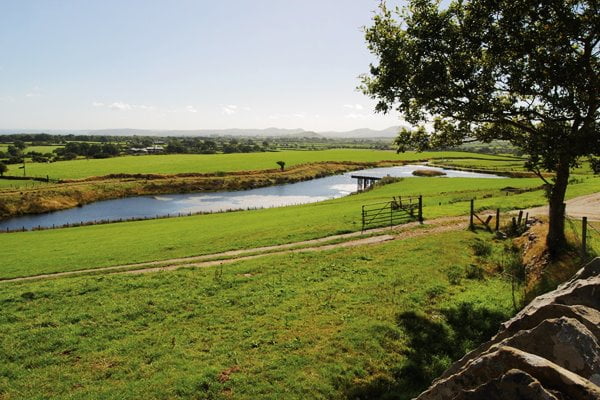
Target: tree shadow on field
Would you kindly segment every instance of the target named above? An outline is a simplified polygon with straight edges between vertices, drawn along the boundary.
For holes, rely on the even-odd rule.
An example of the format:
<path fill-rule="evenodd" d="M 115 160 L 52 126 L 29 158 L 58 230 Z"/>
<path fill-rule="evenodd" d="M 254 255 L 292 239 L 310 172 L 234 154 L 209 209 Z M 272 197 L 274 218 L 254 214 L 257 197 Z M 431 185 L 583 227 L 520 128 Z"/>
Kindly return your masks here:
<path fill-rule="evenodd" d="M 459 359 L 466 353 L 493 336 L 497 331 L 501 322 L 508 318 L 507 314 L 482 307 L 475 308 L 471 303 L 463 303 L 455 307 L 441 310 L 442 318 L 438 321 L 433 320 L 424 314 L 411 311 L 399 314 L 396 319 L 403 333 L 406 350 L 401 353 L 406 359 L 404 363 L 390 370 L 390 374 L 365 377 L 361 382 L 355 382 L 346 389 L 345 397 L 349 399 L 406 399 L 414 397 L 421 392 L 453 362 Z"/>

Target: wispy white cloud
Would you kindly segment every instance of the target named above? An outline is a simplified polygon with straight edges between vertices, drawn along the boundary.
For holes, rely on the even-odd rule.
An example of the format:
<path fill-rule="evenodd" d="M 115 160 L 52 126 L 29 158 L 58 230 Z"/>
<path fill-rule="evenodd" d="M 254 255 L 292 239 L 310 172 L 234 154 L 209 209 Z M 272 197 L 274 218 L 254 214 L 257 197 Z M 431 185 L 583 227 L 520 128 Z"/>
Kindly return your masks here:
<path fill-rule="evenodd" d="M 122 111 L 131 110 L 133 109 L 132 105 L 127 103 L 119 102 L 114 102 L 108 105 L 108 107 L 109 109 Z"/>
<path fill-rule="evenodd" d="M 272 114 L 267 117 L 267 118 L 272 120 L 285 119 L 304 119 L 310 116 L 305 113 L 306 112 L 295 112 L 297 113 L 285 114 Z M 318 114 L 312 117 L 318 118 Z"/>
<path fill-rule="evenodd" d="M 347 108 L 352 110 L 356 110 L 359 111 L 364 109 L 364 107 L 360 104 L 346 104 L 342 107 Z"/>
<path fill-rule="evenodd" d="M 25 94 L 25 97 L 31 98 L 32 97 L 40 97 L 41 95 L 41 91 L 39 87 L 37 86 L 35 86 L 31 91 Z"/>
<path fill-rule="evenodd" d="M 198 111 L 194 106 L 190 105 L 189 105 L 187 106 L 186 106 L 185 110 L 188 112 L 193 113 L 197 113 Z"/>
<path fill-rule="evenodd" d="M 238 108 L 238 106 L 236 105 L 222 105 L 221 108 L 222 113 L 226 115 L 232 115 L 236 113 Z"/>
<path fill-rule="evenodd" d="M 131 104 L 119 101 L 114 102 L 110 103 L 106 103 L 98 101 L 93 101 L 91 106 L 101 108 L 105 107 L 112 110 L 119 111 L 129 111 L 134 110 L 151 111 L 156 109 L 156 107 L 148 105 L 140 104 Z"/>
<path fill-rule="evenodd" d="M 367 118 L 368 116 L 364 114 L 356 113 L 349 113 L 344 116 L 345 118 L 357 120 L 363 120 Z"/>
<path fill-rule="evenodd" d="M 157 108 L 153 106 L 143 105 L 133 105 L 133 108 L 136 109 L 148 111 L 151 111 L 156 109 Z"/>

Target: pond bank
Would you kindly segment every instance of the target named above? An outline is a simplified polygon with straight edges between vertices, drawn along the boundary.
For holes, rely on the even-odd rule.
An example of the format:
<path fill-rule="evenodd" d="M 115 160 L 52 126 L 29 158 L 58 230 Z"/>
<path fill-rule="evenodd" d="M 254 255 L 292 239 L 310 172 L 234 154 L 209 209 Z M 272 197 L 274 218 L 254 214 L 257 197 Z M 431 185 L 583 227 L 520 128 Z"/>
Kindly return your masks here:
<path fill-rule="evenodd" d="M 278 169 L 207 174 L 190 173 L 176 174 L 121 174 L 66 181 L 60 184 L 30 189 L 8 191 L 0 192 L 0 220 L 23 215 L 38 214 L 69 209 L 104 200 L 150 195 L 203 192 L 238 191 L 304 181 L 366 168 L 384 167 L 404 164 L 397 161 L 381 161 L 379 162 L 321 162 L 297 165 L 282 171 Z"/>
<path fill-rule="evenodd" d="M 194 190 L 190 192 L 173 194 L 145 195 L 99 201 L 79 207 L 42 214 L 18 216 L 0 221 L 0 230 L 4 232 L 34 229 L 56 228 L 125 221 L 140 220 L 197 214 L 277 207 L 318 202 L 345 196 L 359 190 L 354 174 L 365 174 L 381 178 L 388 177 L 414 179 L 413 173 L 417 170 L 432 172 L 440 172 L 438 168 L 409 164 L 401 166 L 384 167 L 363 169 L 356 172 L 339 173 L 334 175 L 290 183 L 291 179 L 285 184 L 230 190 L 223 190 L 218 192 Z M 479 174 L 449 170 L 444 170 L 443 175 L 448 177 L 475 178 L 501 178 L 495 175 Z M 241 182 L 237 179 L 226 181 L 238 188 Z M 274 182 L 281 182 L 281 175 Z M 153 180 L 160 181 L 165 180 L 161 177 Z M 331 174 L 332 169 L 326 171 Z"/>

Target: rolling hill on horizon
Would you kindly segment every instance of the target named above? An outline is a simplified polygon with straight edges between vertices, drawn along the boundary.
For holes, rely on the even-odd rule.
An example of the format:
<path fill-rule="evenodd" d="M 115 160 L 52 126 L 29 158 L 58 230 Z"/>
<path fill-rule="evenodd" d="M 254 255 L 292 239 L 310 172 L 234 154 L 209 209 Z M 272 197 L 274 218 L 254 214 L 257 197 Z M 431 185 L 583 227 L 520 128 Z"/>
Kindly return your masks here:
<path fill-rule="evenodd" d="M 271 127 L 263 129 L 245 129 L 241 128 L 227 129 L 171 130 L 143 129 L 122 128 L 118 129 L 82 130 L 32 129 L 0 129 L 0 134 L 34 134 L 39 133 L 62 134 L 78 134 L 116 136 L 204 136 L 275 137 L 352 138 L 356 139 L 361 138 L 392 138 L 396 136 L 400 126 L 393 126 L 382 130 L 376 130 L 368 128 L 360 128 L 349 131 L 334 131 L 318 132 L 301 129 L 288 129 Z"/>

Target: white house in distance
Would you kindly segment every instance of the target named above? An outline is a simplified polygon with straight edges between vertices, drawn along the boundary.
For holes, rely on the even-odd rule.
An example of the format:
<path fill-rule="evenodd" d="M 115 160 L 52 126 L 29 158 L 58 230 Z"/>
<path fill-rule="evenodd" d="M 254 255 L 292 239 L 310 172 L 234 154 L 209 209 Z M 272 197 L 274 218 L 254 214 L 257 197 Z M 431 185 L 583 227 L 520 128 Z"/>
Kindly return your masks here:
<path fill-rule="evenodd" d="M 133 154 L 159 154 L 164 152 L 164 147 L 161 145 L 154 144 L 154 145 L 146 147 L 140 148 L 132 147 L 127 151 Z"/>

